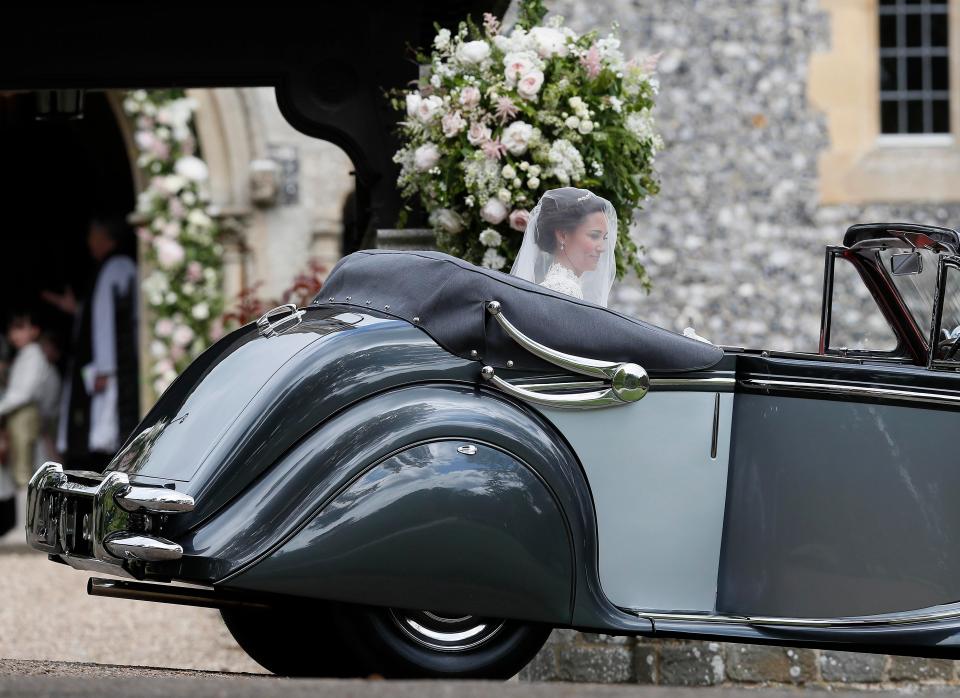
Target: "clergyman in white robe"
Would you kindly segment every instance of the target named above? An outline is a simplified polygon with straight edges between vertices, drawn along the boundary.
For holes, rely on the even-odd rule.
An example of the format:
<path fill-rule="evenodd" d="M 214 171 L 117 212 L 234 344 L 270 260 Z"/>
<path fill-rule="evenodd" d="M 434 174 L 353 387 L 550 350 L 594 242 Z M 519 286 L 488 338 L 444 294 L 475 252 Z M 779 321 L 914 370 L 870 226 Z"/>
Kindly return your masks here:
<path fill-rule="evenodd" d="M 90 396 L 90 405 L 88 451 L 114 453 L 119 447 L 121 438 L 127 436 L 119 433 L 117 360 L 117 331 L 125 328 L 117 328 L 118 315 L 115 301 L 118 294 L 132 293 L 132 307 L 136 309 L 136 266 L 132 259 L 126 255 L 118 254 L 108 258 L 98 273 L 91 297 L 91 329 L 92 361 L 81 368 L 84 386 Z M 67 435 L 72 384 L 66 380 L 62 396 L 60 418 L 58 426 L 57 447 L 61 453 L 67 452 Z M 105 377 L 105 386 L 100 392 L 93 392 L 97 376 Z M 136 328 L 136 312 L 130 314 L 131 327 Z"/>

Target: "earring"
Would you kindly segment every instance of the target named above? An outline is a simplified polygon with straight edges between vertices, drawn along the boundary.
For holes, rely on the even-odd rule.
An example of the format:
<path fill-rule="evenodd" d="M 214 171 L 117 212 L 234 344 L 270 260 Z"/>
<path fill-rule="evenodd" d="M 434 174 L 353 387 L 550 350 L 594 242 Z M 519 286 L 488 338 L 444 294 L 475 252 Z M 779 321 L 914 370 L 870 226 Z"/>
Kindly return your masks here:
<path fill-rule="evenodd" d="M 565 243 L 563 242 L 561 242 L 561 251 L 564 251 L 565 247 Z"/>

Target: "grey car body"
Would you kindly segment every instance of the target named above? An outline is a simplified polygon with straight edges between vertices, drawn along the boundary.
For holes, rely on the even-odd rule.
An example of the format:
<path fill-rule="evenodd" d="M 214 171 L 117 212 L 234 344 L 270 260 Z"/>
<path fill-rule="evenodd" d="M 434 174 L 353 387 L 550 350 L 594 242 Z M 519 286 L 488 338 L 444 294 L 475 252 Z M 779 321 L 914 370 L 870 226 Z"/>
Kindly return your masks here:
<path fill-rule="evenodd" d="M 28 541 L 59 562 L 158 583 L 176 580 L 207 586 L 211 606 L 221 599 L 328 601 L 499 618 L 615 634 L 705 638 L 955 657 L 960 636 L 960 510 L 954 504 L 960 489 L 954 446 L 960 419 L 960 379 L 951 324 L 960 269 L 956 232 L 902 224 L 851 227 L 844 244 L 827 250 L 823 340 L 817 353 L 780 353 L 705 344 L 439 253 L 363 251 L 342 259 L 311 306 L 278 311 L 225 336 L 194 362 L 164 394 L 107 468 L 106 476 L 43 465 L 31 483 Z M 836 264 L 852 264 L 897 341 L 894 350 L 829 346 Z M 926 283 L 932 264 L 935 272 L 925 320 L 900 282 Z"/>

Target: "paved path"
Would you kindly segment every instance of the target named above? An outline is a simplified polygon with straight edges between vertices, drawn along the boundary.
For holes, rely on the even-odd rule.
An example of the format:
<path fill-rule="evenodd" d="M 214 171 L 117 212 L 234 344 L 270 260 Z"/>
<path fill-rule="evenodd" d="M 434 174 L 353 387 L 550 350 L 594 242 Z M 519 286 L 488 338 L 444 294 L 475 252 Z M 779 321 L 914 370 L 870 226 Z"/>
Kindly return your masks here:
<path fill-rule="evenodd" d="M 264 676 L 161 670 L 153 668 L 0 660 L 0 697 L 117 698 L 168 698 L 172 696 L 188 698 L 440 698 L 755 698 L 770 696 L 777 698 L 797 698 L 803 694 L 826 698 L 862 698 L 865 693 L 756 689 L 689 688 L 515 682 L 391 681 L 296 680 Z M 871 698 L 904 695 L 884 692 L 869 692 Z"/>
<path fill-rule="evenodd" d="M 216 610 L 130 600 L 93 597 L 86 594 L 86 582 L 90 574 L 48 561 L 45 555 L 31 551 L 24 546 L 0 546 L 0 658 L 67 661 L 237 672 L 266 673 L 237 646 L 223 624 Z"/>

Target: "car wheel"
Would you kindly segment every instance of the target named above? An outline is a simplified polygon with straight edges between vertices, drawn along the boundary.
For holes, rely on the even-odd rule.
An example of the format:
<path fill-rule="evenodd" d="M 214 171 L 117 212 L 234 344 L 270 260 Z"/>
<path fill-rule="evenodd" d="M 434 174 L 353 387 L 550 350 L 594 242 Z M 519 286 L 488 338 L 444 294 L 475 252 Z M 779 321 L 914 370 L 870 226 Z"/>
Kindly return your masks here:
<path fill-rule="evenodd" d="M 340 640 L 335 605 L 312 605 L 308 607 L 262 609 L 221 609 L 220 613 L 230 633 L 243 650 L 256 662 L 271 672 L 282 676 L 347 678 L 365 676 L 369 673 L 354 654 Z"/>
<path fill-rule="evenodd" d="M 551 630 L 549 626 L 471 615 L 365 607 L 342 607 L 341 612 L 345 640 L 373 671 L 389 678 L 448 678 L 507 679 L 518 673 L 541 649 Z"/>

